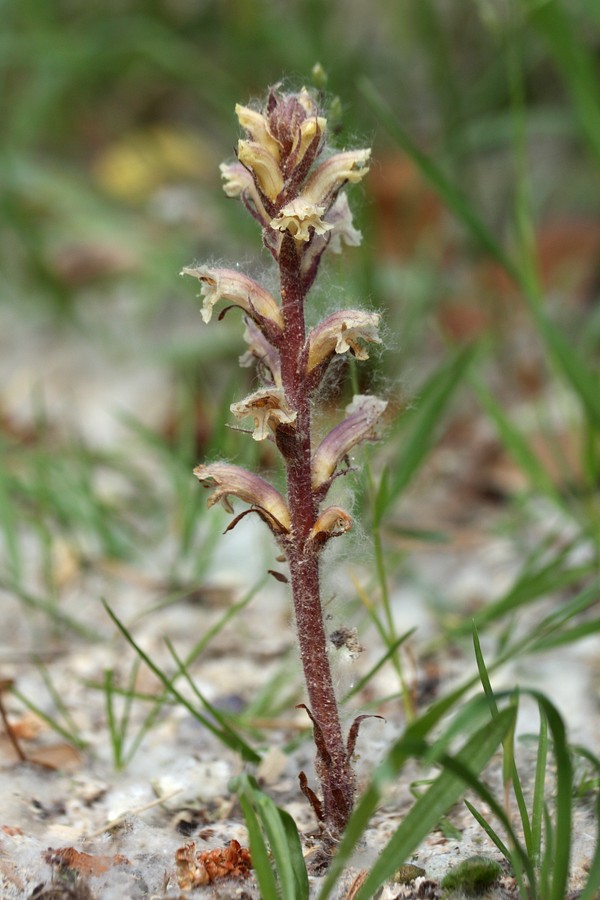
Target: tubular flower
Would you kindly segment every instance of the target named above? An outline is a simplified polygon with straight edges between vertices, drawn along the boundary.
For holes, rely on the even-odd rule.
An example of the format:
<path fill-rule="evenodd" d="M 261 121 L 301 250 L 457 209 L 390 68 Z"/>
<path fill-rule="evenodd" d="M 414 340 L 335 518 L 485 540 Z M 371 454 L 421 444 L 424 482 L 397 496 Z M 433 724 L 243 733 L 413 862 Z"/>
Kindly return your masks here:
<path fill-rule="evenodd" d="M 323 221 L 323 216 L 325 212 L 325 207 L 306 202 L 304 198 L 300 196 L 283 207 L 277 216 L 271 220 L 270 224 L 272 228 L 283 232 L 287 231 L 296 241 L 305 242 L 309 240 L 313 232 L 319 236 L 333 229 L 334 225 Z"/>
<path fill-rule="evenodd" d="M 262 146 L 279 162 L 281 149 L 279 141 L 271 134 L 267 118 L 261 113 L 248 107 L 236 103 L 235 112 L 241 126 L 248 134 L 252 140 Z"/>
<path fill-rule="evenodd" d="M 252 279 L 233 269 L 201 267 L 185 267 L 180 274 L 196 277 L 200 281 L 203 300 L 201 313 L 204 323 L 210 323 L 214 306 L 220 299 L 238 306 L 261 325 L 261 320 L 266 320 L 280 331 L 283 329 L 283 320 L 280 308 L 272 295 Z"/>
<path fill-rule="evenodd" d="M 281 367 L 279 353 L 268 341 L 251 319 L 247 317 L 244 339 L 249 345 L 248 349 L 239 359 L 240 366 L 245 367 L 251 366 L 253 362 L 257 362 L 259 369 L 265 380 L 269 380 L 280 388 L 281 384 Z"/>
<path fill-rule="evenodd" d="M 352 518 L 344 509 L 338 506 L 329 506 L 318 517 L 309 534 L 308 540 L 313 541 L 319 544 L 323 544 L 332 537 L 339 536 L 349 531 L 352 527 Z"/>
<path fill-rule="evenodd" d="M 234 496 L 253 507 L 270 526 L 276 535 L 284 535 L 289 533 L 291 525 L 289 510 L 283 496 L 265 480 L 241 467 L 222 462 L 196 466 L 194 474 L 200 482 L 214 490 L 207 501 L 210 508 L 220 501 L 228 512 L 234 513 L 228 496 Z"/>
<path fill-rule="evenodd" d="M 304 199 L 317 205 L 328 205 L 335 196 L 337 192 L 346 182 L 357 183 L 369 172 L 367 165 L 371 152 L 370 148 L 352 151 L 347 151 L 335 154 L 320 164 L 310 176 L 302 192 Z"/>
<path fill-rule="evenodd" d="M 362 239 L 362 235 L 360 231 L 354 227 L 353 223 L 352 214 L 348 202 L 347 196 L 345 192 L 341 192 L 327 213 L 326 217 L 326 221 L 333 225 L 328 246 L 331 252 L 338 254 L 342 252 L 343 245 L 350 246 L 359 246 Z"/>
<path fill-rule="evenodd" d="M 227 196 L 233 198 L 239 196 L 253 185 L 253 180 L 249 171 L 239 162 L 230 163 L 222 162 L 219 167 L 223 181 L 223 190 Z"/>
<path fill-rule="evenodd" d="M 254 141 L 239 140 L 238 145 L 238 160 L 251 171 L 260 189 L 271 201 L 275 201 L 282 190 L 284 185 L 283 179 L 278 160 L 262 145 Z"/>
<path fill-rule="evenodd" d="M 348 416 L 329 432 L 314 452 L 312 463 L 312 486 L 314 491 L 321 489 L 329 483 L 335 472 L 336 467 L 352 448 L 360 442 L 377 439 L 376 426 L 388 406 L 387 402 L 376 397 L 367 395 L 356 395 L 347 409 Z"/>
<path fill-rule="evenodd" d="M 340 310 L 330 315 L 311 331 L 308 337 L 309 350 L 308 355 L 307 371 L 311 372 L 315 367 L 330 357 L 333 353 L 342 354 L 348 351 L 356 358 L 360 360 L 369 359 L 366 349 L 357 341 L 361 340 L 372 343 L 382 343 L 376 332 L 381 318 L 379 314 L 356 310 Z"/>
<path fill-rule="evenodd" d="M 281 425 L 292 425 L 295 421 L 297 416 L 296 412 L 291 410 L 287 404 L 283 391 L 279 389 L 263 388 L 251 394 L 241 401 L 231 404 L 230 409 L 236 417 L 241 419 L 252 416 L 254 420 L 253 438 L 257 441 L 263 440 L 276 431 L 277 427 Z"/>
<path fill-rule="evenodd" d="M 264 227 L 268 224 L 270 217 L 266 212 L 264 205 L 251 173 L 239 161 L 233 163 L 224 163 L 220 165 L 221 176 L 224 182 L 223 187 L 224 192 L 229 198 L 241 197 L 247 206 L 251 206 L 250 210 L 261 222 Z"/>

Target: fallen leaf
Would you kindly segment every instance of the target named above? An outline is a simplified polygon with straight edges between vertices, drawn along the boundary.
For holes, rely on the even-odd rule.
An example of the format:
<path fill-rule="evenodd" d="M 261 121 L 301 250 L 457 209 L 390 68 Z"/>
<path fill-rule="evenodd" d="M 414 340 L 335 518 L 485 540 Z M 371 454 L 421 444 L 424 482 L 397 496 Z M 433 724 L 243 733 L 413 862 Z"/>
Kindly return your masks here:
<path fill-rule="evenodd" d="M 27 761 L 45 768 L 53 770 L 72 771 L 78 768 L 82 762 L 82 754 L 74 747 L 66 743 L 60 743 L 37 748 L 27 752 Z"/>
<path fill-rule="evenodd" d="M 49 848 L 44 855 L 44 860 L 51 866 L 60 870 L 73 870 L 86 877 L 96 877 L 103 874 L 116 865 L 129 864 L 129 859 L 119 854 L 113 856 L 109 855 L 98 856 L 79 851 L 72 847 L 55 849 Z"/>

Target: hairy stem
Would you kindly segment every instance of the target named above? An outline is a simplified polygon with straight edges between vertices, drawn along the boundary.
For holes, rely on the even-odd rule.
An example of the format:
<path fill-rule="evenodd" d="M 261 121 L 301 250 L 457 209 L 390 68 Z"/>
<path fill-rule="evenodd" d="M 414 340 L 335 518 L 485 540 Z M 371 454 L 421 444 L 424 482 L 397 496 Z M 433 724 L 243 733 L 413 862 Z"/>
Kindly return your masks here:
<path fill-rule="evenodd" d="M 296 428 L 287 442 L 283 453 L 287 468 L 288 501 L 292 526 L 289 559 L 294 609 L 301 659 L 313 722 L 317 752 L 316 769 L 323 791 L 323 812 L 326 826 L 335 835 L 344 830 L 352 810 L 355 788 L 355 779 L 342 732 L 329 661 L 320 592 L 319 561 L 318 552 L 307 539 L 319 513 L 311 483 L 311 418 L 309 394 L 302 365 L 302 354 L 305 337 L 304 305 L 305 295 L 300 272 L 300 265 L 293 239 L 286 236 L 279 259 L 285 335 L 285 353 L 282 359 L 282 381 L 287 400 L 297 412 Z"/>

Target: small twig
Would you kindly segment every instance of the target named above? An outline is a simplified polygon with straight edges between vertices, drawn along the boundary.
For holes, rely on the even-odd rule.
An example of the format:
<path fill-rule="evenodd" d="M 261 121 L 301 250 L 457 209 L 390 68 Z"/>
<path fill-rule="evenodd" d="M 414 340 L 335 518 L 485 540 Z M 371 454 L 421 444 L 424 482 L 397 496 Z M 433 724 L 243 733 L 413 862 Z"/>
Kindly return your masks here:
<path fill-rule="evenodd" d="M 18 757 L 21 762 L 27 762 L 28 760 L 27 756 L 23 750 L 8 720 L 2 697 L 2 693 L 12 685 L 12 682 L 8 680 L 3 680 L 0 684 L 0 715 L 2 719 L 6 733 Z"/>
<path fill-rule="evenodd" d="M 112 830 L 123 822 L 129 816 L 138 815 L 163 803 L 181 792 L 182 788 L 178 788 L 142 806 L 127 811 L 107 823 L 101 828 L 94 832 L 83 835 L 83 840 L 88 841 L 92 840 L 101 836 L 108 831 Z"/>

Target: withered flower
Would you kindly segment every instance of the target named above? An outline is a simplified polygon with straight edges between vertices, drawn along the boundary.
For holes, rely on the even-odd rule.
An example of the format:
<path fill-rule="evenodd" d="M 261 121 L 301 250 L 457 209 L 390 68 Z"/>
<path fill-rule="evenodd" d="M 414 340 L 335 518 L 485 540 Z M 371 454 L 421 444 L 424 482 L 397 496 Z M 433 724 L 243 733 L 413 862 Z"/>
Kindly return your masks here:
<path fill-rule="evenodd" d="M 308 540 L 318 545 L 322 545 L 332 537 L 339 536 L 349 531 L 352 527 L 352 518 L 344 509 L 338 506 L 329 506 L 320 514 L 310 532 Z"/>

